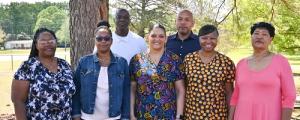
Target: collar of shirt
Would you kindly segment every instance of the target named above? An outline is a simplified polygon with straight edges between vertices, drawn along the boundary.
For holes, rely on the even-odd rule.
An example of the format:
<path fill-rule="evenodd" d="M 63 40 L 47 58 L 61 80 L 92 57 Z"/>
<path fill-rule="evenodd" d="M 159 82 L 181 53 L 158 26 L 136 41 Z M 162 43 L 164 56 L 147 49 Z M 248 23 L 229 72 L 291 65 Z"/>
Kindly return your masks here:
<path fill-rule="evenodd" d="M 111 58 L 111 63 L 117 63 L 115 54 L 113 54 L 110 50 Z M 97 57 L 97 52 L 92 54 L 94 55 L 93 56 L 94 62 L 99 62 L 98 55 Z"/>
<path fill-rule="evenodd" d="M 184 40 L 195 40 L 196 39 L 197 41 L 197 37 L 199 36 L 195 35 L 192 31 L 189 36 L 187 36 L 189 37 Z M 176 40 L 180 40 L 181 41 L 178 36 L 178 31 L 177 33 L 171 36 L 170 35 L 170 39 Z"/>
<path fill-rule="evenodd" d="M 116 39 L 113 39 L 117 41 L 115 42 L 128 42 L 128 37 L 130 34 L 130 30 L 126 36 L 120 36 L 115 33 L 114 34 L 114 38 Z"/>

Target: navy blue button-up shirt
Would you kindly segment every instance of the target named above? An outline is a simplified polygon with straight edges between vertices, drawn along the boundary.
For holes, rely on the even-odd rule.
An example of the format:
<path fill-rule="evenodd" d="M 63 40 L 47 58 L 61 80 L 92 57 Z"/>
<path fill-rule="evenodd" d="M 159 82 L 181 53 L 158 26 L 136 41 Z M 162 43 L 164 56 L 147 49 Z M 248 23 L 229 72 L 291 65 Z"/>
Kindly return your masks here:
<path fill-rule="evenodd" d="M 171 35 L 168 38 L 167 44 L 166 45 L 166 49 L 171 51 L 181 57 L 182 61 L 186 55 L 193 52 L 201 49 L 200 45 L 199 38 L 198 36 L 192 33 L 190 35 L 187 39 L 183 40 L 180 40 L 178 37 L 178 32 L 177 34 Z"/>

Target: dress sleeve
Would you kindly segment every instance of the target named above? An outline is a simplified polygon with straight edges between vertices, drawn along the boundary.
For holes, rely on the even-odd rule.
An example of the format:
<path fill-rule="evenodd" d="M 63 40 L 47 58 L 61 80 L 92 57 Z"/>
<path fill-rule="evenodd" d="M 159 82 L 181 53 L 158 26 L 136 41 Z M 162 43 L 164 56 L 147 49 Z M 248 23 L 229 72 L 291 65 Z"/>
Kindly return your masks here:
<path fill-rule="evenodd" d="M 31 76 L 32 74 L 30 65 L 28 61 L 24 61 L 18 69 L 14 75 L 14 80 L 27 80 L 27 81 L 31 80 Z"/>
<path fill-rule="evenodd" d="M 228 64 L 227 68 L 226 68 L 228 72 L 226 78 L 226 83 L 233 83 L 235 79 L 235 72 L 236 70 L 235 65 L 233 61 L 229 59 L 228 63 L 226 64 Z"/>
<path fill-rule="evenodd" d="M 186 79 L 187 77 L 187 72 L 188 66 L 187 62 L 189 59 L 189 55 L 186 55 L 183 60 L 182 67 L 182 71 L 185 77 Z"/>
<path fill-rule="evenodd" d="M 230 105 L 236 106 L 235 105 L 237 104 L 239 93 L 239 88 L 238 84 L 235 83 L 235 85 L 233 93 L 230 101 Z"/>
<path fill-rule="evenodd" d="M 178 55 L 178 59 L 179 58 L 176 66 L 176 70 L 175 71 L 178 77 L 177 76 L 177 80 L 184 80 L 185 76 L 184 77 L 184 73 L 183 69 L 184 71 L 184 66 L 183 62 Z"/>
<path fill-rule="evenodd" d="M 129 66 L 129 71 L 130 81 L 136 81 L 135 78 L 135 74 L 138 74 L 136 73 L 135 72 L 136 68 L 136 64 L 138 63 L 135 62 L 137 58 L 137 55 L 135 55 L 135 57 L 134 55 L 130 61 Z"/>
<path fill-rule="evenodd" d="M 238 81 L 239 73 L 239 69 L 241 65 L 241 62 L 244 60 L 241 60 L 237 65 L 237 66 L 236 70 L 234 74 L 235 74 L 235 78 L 234 76 L 235 80 L 235 85 L 233 93 L 231 98 L 230 105 L 231 105 L 235 106 L 237 103 L 239 96 L 239 88 Z"/>
<path fill-rule="evenodd" d="M 294 107 L 294 103 L 296 98 L 296 93 L 295 84 L 293 78 L 293 74 L 290 66 L 287 59 L 285 58 L 284 57 L 281 61 L 281 68 L 280 75 L 281 87 L 282 103 L 282 107 L 285 108 L 292 108 Z"/>

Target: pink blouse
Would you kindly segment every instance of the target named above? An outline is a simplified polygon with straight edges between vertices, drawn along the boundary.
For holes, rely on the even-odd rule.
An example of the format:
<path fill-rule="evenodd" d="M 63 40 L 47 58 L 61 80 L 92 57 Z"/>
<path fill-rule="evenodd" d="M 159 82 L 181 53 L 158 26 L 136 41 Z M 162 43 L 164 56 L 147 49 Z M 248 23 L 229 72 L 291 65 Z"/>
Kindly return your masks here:
<path fill-rule="evenodd" d="M 281 120 L 281 112 L 282 108 L 293 108 L 296 97 L 296 91 L 292 71 L 287 59 L 281 55 L 277 54 L 273 56 L 271 63 L 261 70 L 255 71 L 249 68 L 248 61 L 247 59 L 243 59 L 237 64 L 236 79 L 235 88 L 231 100 L 231 105 L 236 106 L 234 117 L 234 120 Z"/>

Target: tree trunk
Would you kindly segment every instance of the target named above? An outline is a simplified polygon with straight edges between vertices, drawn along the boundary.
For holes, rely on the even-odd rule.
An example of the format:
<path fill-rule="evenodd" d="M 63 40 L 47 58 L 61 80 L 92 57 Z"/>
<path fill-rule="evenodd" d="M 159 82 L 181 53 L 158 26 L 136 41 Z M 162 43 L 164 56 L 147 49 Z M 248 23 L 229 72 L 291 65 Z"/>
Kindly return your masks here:
<path fill-rule="evenodd" d="M 74 70 L 75 67 L 80 57 L 92 53 L 94 46 L 94 31 L 96 28 L 96 24 L 102 19 L 108 20 L 108 1 L 110 0 L 70 0 L 70 4 L 69 2 L 70 8 L 70 45 L 71 49 L 70 51 L 71 65 Z"/>

